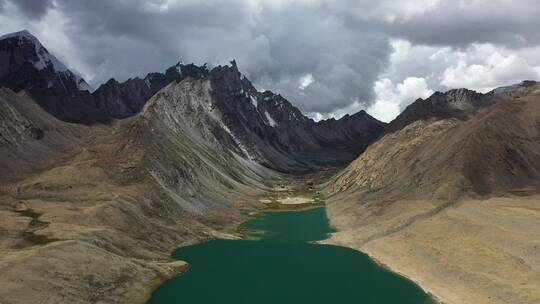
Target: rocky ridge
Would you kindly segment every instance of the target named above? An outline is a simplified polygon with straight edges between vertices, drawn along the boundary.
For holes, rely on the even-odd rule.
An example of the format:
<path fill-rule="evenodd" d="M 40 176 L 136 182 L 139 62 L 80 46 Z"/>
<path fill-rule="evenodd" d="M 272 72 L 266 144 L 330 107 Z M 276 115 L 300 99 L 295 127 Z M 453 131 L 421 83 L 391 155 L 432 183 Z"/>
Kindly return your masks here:
<path fill-rule="evenodd" d="M 400 115 L 390 122 L 386 129 L 390 133 L 401 129 L 413 122 L 422 119 L 436 118 L 440 119 L 445 118 L 456 118 L 462 120 L 466 120 L 478 112 L 482 108 L 493 105 L 509 97 L 516 97 L 525 94 L 531 86 L 535 86 L 538 83 L 534 81 L 523 81 L 521 83 L 509 86 L 497 88 L 485 94 L 463 88 L 450 90 L 446 92 L 436 92 L 426 99 L 418 99 L 407 107 Z"/>
<path fill-rule="evenodd" d="M 0 41 L 0 56 L 7 62 L 0 66 L 0 86 L 5 86 L 17 92 L 25 90 L 47 111 L 62 121 L 91 124 L 96 122 L 109 123 L 113 120 L 131 117 L 140 112 L 148 100 L 161 89 L 173 82 L 178 83 L 187 78 L 205 80 L 212 82 L 213 106 L 221 112 L 223 128 L 235 138 L 237 146 L 242 149 L 244 156 L 256 159 L 262 164 L 281 171 L 306 170 L 313 166 L 340 166 L 352 160 L 383 132 L 385 124 L 362 112 L 337 120 L 333 119 L 321 122 L 316 122 L 308 118 L 283 97 L 270 91 L 258 92 L 248 79 L 239 72 L 235 60 L 228 66 L 218 66 L 212 69 L 206 67 L 179 63 L 167 69 L 165 73 L 151 73 L 143 78 L 133 78 L 121 83 L 112 78 L 93 92 L 89 92 L 86 84 L 84 80 L 70 71 L 47 51 L 36 38 L 26 31 L 6 35 Z M 50 59 L 42 60 L 39 54 L 44 54 Z"/>

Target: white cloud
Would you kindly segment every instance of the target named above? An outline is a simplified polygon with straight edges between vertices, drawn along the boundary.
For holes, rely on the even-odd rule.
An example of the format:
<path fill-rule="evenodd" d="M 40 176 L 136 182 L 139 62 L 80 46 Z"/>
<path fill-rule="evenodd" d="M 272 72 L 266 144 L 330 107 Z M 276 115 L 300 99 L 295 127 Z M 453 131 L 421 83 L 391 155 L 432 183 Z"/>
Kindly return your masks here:
<path fill-rule="evenodd" d="M 300 78 L 298 88 L 302 90 L 303 90 L 314 82 L 314 78 L 312 74 L 311 73 L 307 73 Z"/>
<path fill-rule="evenodd" d="M 388 122 L 395 118 L 405 107 L 414 101 L 419 98 L 426 98 L 433 94 L 433 90 L 429 89 L 425 78 L 419 77 L 408 77 L 402 82 L 395 85 L 390 79 L 386 78 L 381 79 L 376 82 L 374 89 L 376 97 L 375 102 L 366 110 L 369 114 L 382 121 Z"/>
<path fill-rule="evenodd" d="M 535 80 L 539 78 L 538 71 L 524 58 L 515 52 L 511 52 L 501 48 L 498 48 L 490 44 L 484 44 L 480 45 L 475 45 L 465 52 L 459 54 L 459 60 L 455 63 L 446 68 L 441 78 L 441 85 L 450 88 L 459 88 L 463 87 L 476 90 L 482 92 L 487 92 L 498 86 L 513 84 L 527 79 L 531 79 Z"/>
<path fill-rule="evenodd" d="M 445 91 L 454 88 L 467 88 L 479 91 L 486 92 L 496 87 L 517 83 L 527 79 L 540 80 L 540 59 L 538 55 L 540 51 L 540 47 L 531 47 L 520 49 L 509 49 L 492 44 L 474 44 L 469 47 L 461 49 L 455 49 L 445 46 L 439 47 L 435 46 L 415 45 L 408 41 L 395 39 L 390 41 L 393 51 L 390 56 L 390 62 L 387 69 L 374 84 L 375 101 L 367 108 L 368 113 L 383 121 L 389 121 L 396 117 L 406 106 L 418 98 L 425 98 L 432 94 L 434 90 Z"/>

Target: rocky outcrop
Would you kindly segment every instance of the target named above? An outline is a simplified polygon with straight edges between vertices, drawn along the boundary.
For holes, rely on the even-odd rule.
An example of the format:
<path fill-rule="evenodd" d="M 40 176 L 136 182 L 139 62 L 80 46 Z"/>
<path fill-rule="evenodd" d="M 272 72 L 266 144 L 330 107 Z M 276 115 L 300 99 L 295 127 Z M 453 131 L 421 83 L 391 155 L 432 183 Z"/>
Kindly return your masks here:
<path fill-rule="evenodd" d="M 3 86 L 9 87 L 13 90 L 18 91 L 25 89 L 36 88 L 44 89 L 49 88 L 56 94 L 63 95 L 70 95 L 82 90 L 90 90 L 89 85 L 79 76 L 70 70 L 50 53 L 38 40 L 35 36 L 34 36 L 26 30 L 5 35 L 0 37 L 0 81 Z"/>

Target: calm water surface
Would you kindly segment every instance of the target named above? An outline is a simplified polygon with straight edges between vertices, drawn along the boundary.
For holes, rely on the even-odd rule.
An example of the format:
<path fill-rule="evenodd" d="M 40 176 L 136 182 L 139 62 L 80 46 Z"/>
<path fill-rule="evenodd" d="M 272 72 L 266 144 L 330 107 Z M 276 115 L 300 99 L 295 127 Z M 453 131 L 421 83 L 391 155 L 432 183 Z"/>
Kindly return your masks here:
<path fill-rule="evenodd" d="M 254 303 L 267 304 L 308 303 L 312 304 L 325 303 L 394 304 L 429 304 L 436 303 L 414 283 L 377 265 L 367 256 L 354 250 L 335 246 L 313 244 L 309 242 L 324 239 L 333 231 L 329 225 L 325 209 L 318 208 L 302 211 L 280 212 L 265 213 L 252 220 L 245 223 L 243 227 L 250 230 L 248 234 L 253 240 L 217 240 L 178 249 L 173 254 L 174 258 L 184 260 L 190 263 L 191 267 L 186 274 L 169 280 L 155 291 L 149 303 L 154 304 L 184 303 L 211 304 L 223 303 L 227 304 Z"/>

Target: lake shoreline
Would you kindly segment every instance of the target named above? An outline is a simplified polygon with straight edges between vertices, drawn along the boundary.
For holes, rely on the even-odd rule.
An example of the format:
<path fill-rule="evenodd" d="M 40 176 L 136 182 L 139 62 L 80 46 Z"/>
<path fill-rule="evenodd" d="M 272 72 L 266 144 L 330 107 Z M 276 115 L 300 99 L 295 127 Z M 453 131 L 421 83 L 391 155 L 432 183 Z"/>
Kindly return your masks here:
<path fill-rule="evenodd" d="M 373 261 L 380 266 L 409 280 L 420 287 L 424 292 L 435 300 L 439 304 L 446 304 L 447 302 L 431 290 L 420 280 L 419 280 L 414 276 L 406 274 L 403 272 L 390 266 L 389 264 L 385 263 L 378 259 L 376 255 L 369 251 L 363 250 L 342 244 L 338 242 L 335 242 L 330 238 L 317 242 L 324 245 L 338 246 L 352 249 L 366 255 Z"/>
<path fill-rule="evenodd" d="M 335 292 L 339 292 L 339 297 L 351 297 L 351 286 L 342 283 L 351 282 L 352 277 L 355 277 L 354 281 L 358 280 L 359 285 L 353 284 L 355 288 L 367 288 L 364 292 L 377 294 L 376 298 L 383 301 L 383 303 L 387 303 L 388 299 L 403 293 L 405 299 L 410 302 L 413 298 L 423 303 L 429 298 L 429 303 L 434 303 L 434 297 L 426 291 L 414 281 L 400 273 L 394 271 L 379 262 L 366 253 L 350 247 L 325 243 L 329 235 L 336 230 L 329 227 L 329 222 L 327 222 L 328 228 L 324 228 L 329 230 L 322 235 L 318 232 L 317 227 L 309 224 L 310 222 L 304 223 L 304 225 L 298 225 L 297 221 L 299 217 L 302 218 L 302 212 L 308 212 L 308 214 L 321 214 L 320 209 L 326 219 L 326 209 L 324 205 L 308 206 L 300 210 L 291 211 L 278 209 L 274 210 L 259 210 L 256 214 L 250 213 L 250 219 L 238 226 L 237 230 L 238 234 L 242 235 L 242 239 L 234 243 L 216 237 L 214 242 L 210 239 L 193 246 L 183 247 L 177 248 L 172 254 L 173 257 L 181 259 L 198 265 L 196 272 L 190 272 L 190 278 L 187 282 L 181 274 L 167 281 L 152 293 L 151 297 L 147 303 L 166 303 L 179 294 L 187 295 L 181 292 L 182 288 L 188 290 L 186 301 L 189 302 L 196 298 L 189 298 L 190 291 L 201 288 L 201 284 L 192 281 L 197 277 L 211 285 L 211 282 L 217 280 L 222 283 L 229 281 L 235 281 L 235 278 L 228 278 L 223 281 L 219 281 L 224 273 L 242 273 L 242 266 L 234 268 L 236 271 L 219 271 L 220 275 L 216 278 L 205 270 L 209 266 L 228 269 L 229 265 L 222 265 L 231 263 L 234 265 L 236 256 L 230 256 L 231 252 L 236 251 L 231 248 L 244 246 L 256 248 L 268 246 L 270 251 L 275 250 L 275 246 L 296 252 L 301 249 L 293 249 L 300 245 L 300 248 L 315 248 L 319 251 L 319 255 L 323 252 L 328 252 L 328 255 L 319 256 L 313 260 L 313 253 L 308 252 L 304 252 L 301 260 L 297 260 L 298 256 L 290 260 L 286 259 L 280 261 L 280 267 L 283 267 L 282 263 L 290 263 L 285 269 L 297 269 L 296 271 L 292 271 L 289 275 L 302 277 L 302 272 L 307 270 L 308 272 L 319 271 L 323 273 L 330 271 L 331 275 L 321 275 L 324 277 L 330 277 L 339 278 L 338 282 L 344 281 L 336 286 L 335 279 L 327 282 L 323 280 L 317 279 L 317 284 L 324 284 L 316 289 L 309 289 L 303 292 L 295 290 L 296 296 L 301 295 L 307 297 L 314 297 L 318 293 L 328 296 L 328 291 L 320 291 L 323 290 L 333 290 L 329 293 Z M 388 295 L 380 290 L 383 285 L 377 280 L 371 281 L 372 276 L 384 280 L 390 279 L 395 280 L 393 284 L 401 287 L 394 287 L 396 294 Z M 268 222 L 261 218 L 265 217 L 275 218 L 286 217 L 290 217 L 289 223 L 295 223 L 289 227 L 284 227 L 274 220 Z M 268 272 L 263 271 L 254 273 L 261 273 L 262 277 L 256 276 L 252 278 L 256 281 L 262 279 L 263 283 L 267 279 L 273 282 L 278 282 L 278 281 L 267 278 Z M 204 254 L 208 255 L 208 251 L 196 251 L 199 250 L 207 250 L 205 248 L 211 248 L 212 254 L 211 260 L 202 263 L 201 260 L 205 261 Z M 223 252 L 224 258 L 221 254 L 215 255 L 219 250 L 220 246 L 233 246 L 229 249 Z M 241 279 L 236 286 L 243 286 L 248 290 L 252 290 L 244 285 L 249 286 L 250 282 L 239 283 L 243 281 Z M 282 286 L 279 293 L 270 296 L 278 296 L 282 293 L 291 292 Z M 272 242 L 268 243 L 269 238 L 271 240 L 276 237 L 281 240 L 284 236 L 285 232 L 285 239 L 276 243 Z M 270 224 L 275 226 L 278 230 L 260 229 Z M 328 260 L 331 256 L 337 253 L 344 255 L 337 259 Z M 235 297 L 235 293 L 229 294 L 228 292 L 222 291 L 221 296 Z M 303 278 L 308 282 L 318 276 L 309 275 Z M 257 262 L 249 265 L 260 267 L 270 267 Z M 262 254 L 261 258 L 269 253 L 264 251 L 254 255 L 258 257 Z M 163 301 L 163 297 L 173 297 L 168 300 Z M 347 262 L 351 257 L 358 260 Z M 265 231 L 259 236 L 256 231 Z M 205 304 L 204 299 L 207 295 L 204 295 L 201 301 Z M 239 256 L 243 256 L 241 252 L 236 252 Z M 220 262 L 220 259 L 224 259 L 228 262 Z M 316 304 L 321 299 L 315 298 Z M 314 268 L 308 265 L 319 265 Z M 337 260 L 343 262 L 335 264 Z M 221 288 L 216 285 L 217 291 Z M 359 297 L 356 294 L 352 299 Z M 182 283 L 176 283 L 173 281 L 184 282 Z M 237 280 L 239 274 L 235 274 Z M 372 287 L 367 287 L 374 284 L 376 284 Z M 287 233 L 292 235 L 287 237 Z M 325 261 L 322 265 L 320 261 Z M 411 287 L 411 291 L 406 289 Z M 293 238 L 287 241 L 289 237 Z M 264 226 L 256 226 L 261 224 Z M 259 223 L 254 226 L 254 223 Z M 302 260 L 307 259 L 307 262 Z M 301 272 L 298 269 L 303 269 Z M 176 286 L 173 289 L 172 285 Z M 344 288 L 343 291 L 338 291 Z M 253 291 L 257 294 L 258 291 Z M 393 301 L 388 303 L 394 303 Z M 362 267 L 359 269 L 355 268 Z"/>

